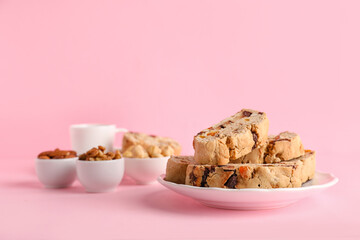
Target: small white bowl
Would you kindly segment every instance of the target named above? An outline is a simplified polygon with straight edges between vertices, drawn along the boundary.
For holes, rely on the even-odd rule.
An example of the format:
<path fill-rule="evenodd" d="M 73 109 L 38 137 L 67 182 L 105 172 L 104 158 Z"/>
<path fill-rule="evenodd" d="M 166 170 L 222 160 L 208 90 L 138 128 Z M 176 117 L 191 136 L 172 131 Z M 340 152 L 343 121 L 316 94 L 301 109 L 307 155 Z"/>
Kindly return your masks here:
<path fill-rule="evenodd" d="M 116 159 L 112 160 L 93 161 L 79 160 L 76 161 L 76 170 L 78 178 L 80 182 L 85 188 L 87 192 L 108 192 L 115 191 L 122 179 L 124 174 L 124 159 Z"/>
<path fill-rule="evenodd" d="M 47 188 L 63 188 L 71 186 L 76 178 L 76 160 L 79 158 L 75 158 L 57 159 L 35 159 L 35 165 L 36 173 L 40 182 Z"/>
<path fill-rule="evenodd" d="M 149 184 L 155 182 L 158 176 L 166 172 L 166 167 L 169 157 L 163 157 L 159 158 L 124 158 L 125 160 L 125 174 L 135 180 L 137 184 Z"/>

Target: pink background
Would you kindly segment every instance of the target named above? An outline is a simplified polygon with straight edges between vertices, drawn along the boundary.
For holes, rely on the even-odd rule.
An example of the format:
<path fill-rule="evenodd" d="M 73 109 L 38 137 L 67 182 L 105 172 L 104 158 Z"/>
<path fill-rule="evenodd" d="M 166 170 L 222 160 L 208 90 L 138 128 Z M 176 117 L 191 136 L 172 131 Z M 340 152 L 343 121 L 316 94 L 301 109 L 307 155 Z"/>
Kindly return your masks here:
<path fill-rule="evenodd" d="M 0 78 L 1 82 L 0 107 L 1 156 L 0 167 L 0 238 L 64 238 L 75 236 L 118 238 L 153 238 L 184 237 L 198 238 L 282 236 L 359 237 L 360 192 L 356 183 L 360 178 L 356 170 L 360 167 L 358 153 L 359 118 L 360 44 L 360 5 L 358 1 L 106 1 L 4 1 L 0 2 Z M 242 108 L 252 108 L 267 112 L 270 122 L 270 133 L 289 130 L 299 133 L 306 147 L 318 152 L 318 169 L 333 173 L 340 178 L 340 183 L 332 189 L 288 208 L 273 211 L 239 212 L 210 209 L 168 191 L 158 185 L 141 187 L 125 183 L 118 190 L 124 194 L 89 195 L 77 184 L 70 190 L 51 191 L 42 189 L 34 174 L 33 159 L 41 151 L 57 147 L 70 148 L 69 124 L 88 122 L 113 123 L 131 130 L 173 137 L 183 145 L 183 154 L 192 154 L 192 137 L 196 132 L 236 112 Z M 141 198 L 148 195 L 154 196 L 149 203 L 141 202 Z M 306 231 L 298 232 L 299 226 Z"/>

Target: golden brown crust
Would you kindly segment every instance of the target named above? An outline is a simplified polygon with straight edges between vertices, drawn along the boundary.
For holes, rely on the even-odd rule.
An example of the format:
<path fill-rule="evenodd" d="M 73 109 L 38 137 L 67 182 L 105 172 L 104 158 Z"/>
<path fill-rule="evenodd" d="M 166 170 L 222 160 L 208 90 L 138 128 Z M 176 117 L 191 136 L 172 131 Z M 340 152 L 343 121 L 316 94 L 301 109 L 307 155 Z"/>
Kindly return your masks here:
<path fill-rule="evenodd" d="M 303 183 L 313 178 L 315 174 L 316 162 L 316 152 L 311 150 L 305 150 L 305 154 L 304 155 L 294 159 L 280 162 L 279 164 L 295 165 L 300 166 L 298 170 L 300 175 L 301 180 Z"/>
<path fill-rule="evenodd" d="M 248 109 L 244 109 L 234 115 L 209 128 L 198 133 L 194 138 L 193 144 L 195 151 L 194 159 L 199 164 L 206 164 L 223 165 L 228 163 L 232 160 L 235 160 L 249 153 L 254 149 L 266 144 L 268 131 L 269 122 L 265 113 Z"/>
<path fill-rule="evenodd" d="M 165 180 L 168 181 L 180 184 L 185 184 L 185 182 L 187 166 L 194 163 L 194 159 L 193 156 L 171 156 L 168 161 L 167 163 Z"/>
<path fill-rule="evenodd" d="M 234 188 L 238 189 L 245 188 L 282 188 L 301 187 L 301 184 L 310 179 L 312 179 L 315 173 L 315 152 L 311 151 L 307 151 L 304 156 L 289 161 L 285 161 L 275 164 L 229 164 L 224 166 L 208 165 L 201 165 L 189 164 L 187 168 L 186 175 L 185 184 L 194 186 L 205 187 Z"/>
<path fill-rule="evenodd" d="M 295 133 L 289 132 L 283 132 L 275 136 L 269 136 L 268 143 L 266 151 L 264 158 L 264 162 L 269 163 L 274 163 L 288 160 L 296 158 L 301 156 L 305 154 L 304 148 L 299 135 Z"/>
<path fill-rule="evenodd" d="M 244 156 L 234 160 L 230 160 L 230 163 L 255 163 L 259 164 L 264 163 L 277 163 L 283 161 L 285 161 L 299 157 L 305 154 L 304 148 L 301 141 L 300 137 L 295 133 L 287 132 L 283 132 L 275 136 L 269 136 L 267 141 L 265 145 L 260 145 L 254 149 L 248 154 Z"/>
<path fill-rule="evenodd" d="M 254 149 L 248 154 L 239 158 L 234 160 L 230 160 L 230 163 L 245 163 L 260 164 L 264 163 L 264 157 L 266 150 L 267 145 L 265 143 L 264 145 L 260 145 Z"/>

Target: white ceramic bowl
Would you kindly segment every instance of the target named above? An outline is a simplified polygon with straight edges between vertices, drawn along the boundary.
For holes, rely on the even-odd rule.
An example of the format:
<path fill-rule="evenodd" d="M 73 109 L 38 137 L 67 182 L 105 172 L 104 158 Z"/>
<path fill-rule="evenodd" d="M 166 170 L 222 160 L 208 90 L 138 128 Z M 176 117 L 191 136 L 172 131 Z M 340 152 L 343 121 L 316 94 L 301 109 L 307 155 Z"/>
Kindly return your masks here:
<path fill-rule="evenodd" d="M 92 161 L 76 160 L 76 170 L 78 178 L 80 182 L 85 188 L 87 192 L 108 192 L 115 191 L 122 179 L 124 174 L 124 159 L 113 159 L 115 160 Z"/>
<path fill-rule="evenodd" d="M 135 180 L 137 184 L 149 184 L 151 183 L 156 182 L 157 177 L 161 174 L 165 173 L 166 169 L 167 162 L 169 158 L 170 157 L 163 157 L 159 158 L 124 158 L 125 160 L 125 174 Z"/>
<path fill-rule="evenodd" d="M 76 162 L 78 158 L 56 159 L 35 159 L 35 167 L 37 175 L 39 180 L 45 187 L 50 188 L 63 188 L 71 186 L 76 178 Z"/>

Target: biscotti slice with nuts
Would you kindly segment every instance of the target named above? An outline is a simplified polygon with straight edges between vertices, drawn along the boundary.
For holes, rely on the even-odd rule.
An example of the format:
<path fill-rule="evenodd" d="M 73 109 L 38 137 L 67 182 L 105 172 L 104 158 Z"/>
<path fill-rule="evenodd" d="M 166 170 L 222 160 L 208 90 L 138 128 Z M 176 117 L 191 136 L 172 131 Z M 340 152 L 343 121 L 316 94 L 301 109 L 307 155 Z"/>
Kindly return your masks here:
<path fill-rule="evenodd" d="M 279 164 L 291 165 L 295 165 L 298 166 L 300 172 L 302 184 L 303 183 L 313 178 L 315 174 L 316 162 L 316 155 L 315 151 L 309 150 L 305 150 L 305 154 L 295 159 L 280 162 Z"/>
<path fill-rule="evenodd" d="M 187 169 L 185 184 L 188 185 L 202 187 L 211 187 L 235 189 L 250 188 L 265 188 L 269 189 L 274 188 L 285 188 L 300 187 L 302 183 L 300 176 L 300 172 L 296 165 L 276 164 L 230 164 L 222 166 L 210 165 L 196 165 L 190 164 Z"/>
<path fill-rule="evenodd" d="M 310 150 L 305 150 L 305 154 L 298 158 L 274 164 L 230 164 L 222 166 L 206 165 L 198 165 L 190 164 L 187 169 L 185 183 L 188 185 L 203 187 L 236 188 L 281 188 L 300 187 L 302 183 L 304 183 L 314 177 L 315 173 L 316 160 L 315 159 L 315 152 Z"/>
<path fill-rule="evenodd" d="M 248 154 L 239 158 L 234 160 L 230 160 L 230 163 L 252 163 L 256 164 L 267 163 L 277 163 L 282 161 L 286 161 L 292 159 L 302 156 L 305 152 L 300 138 L 298 134 L 286 131 L 279 134 L 275 136 L 273 135 L 268 136 L 268 140 L 265 145 L 260 145 Z"/>
<path fill-rule="evenodd" d="M 305 154 L 304 148 L 299 135 L 295 133 L 285 131 L 275 136 L 268 136 L 268 143 L 264 157 L 264 163 L 274 163 L 288 160 L 292 159 L 297 158 Z"/>
<path fill-rule="evenodd" d="M 171 156 L 168 160 L 166 169 L 166 173 L 165 180 L 179 184 L 185 184 L 185 182 L 187 166 L 194 163 L 194 159 L 193 156 Z"/>
<path fill-rule="evenodd" d="M 230 160 L 230 163 L 246 163 L 259 164 L 263 164 L 264 162 L 264 156 L 266 152 L 267 144 L 262 144 L 264 145 L 260 145 L 254 149 L 249 153 L 246 155 L 234 160 Z"/>
<path fill-rule="evenodd" d="M 194 138 L 193 144 L 195 152 L 194 158 L 197 164 L 225 165 L 229 163 L 229 161 L 237 159 L 249 153 L 255 149 L 266 144 L 269 124 L 268 118 L 265 113 L 248 109 L 244 109 L 234 115 L 209 128 L 198 133 Z"/>

